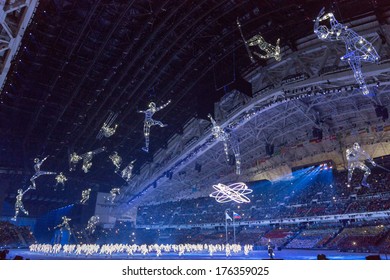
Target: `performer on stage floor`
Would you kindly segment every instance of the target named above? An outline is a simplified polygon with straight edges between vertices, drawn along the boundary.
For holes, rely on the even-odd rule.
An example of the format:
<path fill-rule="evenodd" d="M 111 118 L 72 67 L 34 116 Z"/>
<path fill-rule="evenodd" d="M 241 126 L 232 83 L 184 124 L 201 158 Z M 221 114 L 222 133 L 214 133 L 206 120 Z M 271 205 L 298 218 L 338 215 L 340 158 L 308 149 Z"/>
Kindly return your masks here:
<path fill-rule="evenodd" d="M 274 251 L 274 246 L 271 242 L 271 240 L 269 240 L 268 243 L 267 248 L 268 254 L 270 259 L 274 259 L 275 256 Z"/>
<path fill-rule="evenodd" d="M 358 143 L 354 143 L 352 147 L 347 149 L 346 152 L 346 156 L 348 164 L 348 182 L 347 186 L 350 187 L 352 177 L 353 173 L 356 168 L 360 169 L 365 172 L 363 178 L 360 184 L 366 187 L 370 187 L 371 186 L 367 183 L 367 179 L 371 172 L 370 168 L 363 161 L 367 160 L 374 166 L 376 166 L 376 164 L 370 156 L 362 149 Z"/>

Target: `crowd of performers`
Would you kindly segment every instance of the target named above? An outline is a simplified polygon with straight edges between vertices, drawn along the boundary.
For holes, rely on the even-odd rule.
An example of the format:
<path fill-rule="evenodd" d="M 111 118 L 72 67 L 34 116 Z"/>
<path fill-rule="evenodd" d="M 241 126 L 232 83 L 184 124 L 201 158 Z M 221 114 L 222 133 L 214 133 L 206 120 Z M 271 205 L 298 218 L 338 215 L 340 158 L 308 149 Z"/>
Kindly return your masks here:
<path fill-rule="evenodd" d="M 242 246 L 238 244 L 161 244 L 163 245 L 155 244 L 151 245 L 110 244 L 99 245 L 97 244 L 73 244 L 69 245 L 53 244 L 55 245 L 47 244 L 33 244 L 28 248 L 32 252 L 37 252 L 49 255 L 50 254 L 57 254 L 89 256 L 94 255 L 106 255 L 121 254 L 132 255 L 136 254 L 149 255 L 153 254 L 158 257 L 165 253 L 174 253 L 180 256 L 185 254 L 200 253 L 207 253 L 211 256 L 218 254 L 223 253 L 227 256 L 231 256 L 233 254 L 244 253 L 244 255 L 248 255 L 253 249 L 253 245 L 246 245 Z"/>

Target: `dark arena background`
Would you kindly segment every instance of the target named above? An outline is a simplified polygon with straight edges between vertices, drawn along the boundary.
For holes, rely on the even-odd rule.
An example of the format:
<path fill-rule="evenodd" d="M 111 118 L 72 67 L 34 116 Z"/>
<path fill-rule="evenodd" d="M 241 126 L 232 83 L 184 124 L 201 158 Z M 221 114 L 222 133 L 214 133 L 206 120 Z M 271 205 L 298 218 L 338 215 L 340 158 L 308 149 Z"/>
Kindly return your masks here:
<path fill-rule="evenodd" d="M 0 8 L 0 259 L 247 259 L 341 260 L 387 259 L 390 252 L 390 26 L 390 1 L 380 0 L 258 0 L 176 0 L 1 0 Z"/>

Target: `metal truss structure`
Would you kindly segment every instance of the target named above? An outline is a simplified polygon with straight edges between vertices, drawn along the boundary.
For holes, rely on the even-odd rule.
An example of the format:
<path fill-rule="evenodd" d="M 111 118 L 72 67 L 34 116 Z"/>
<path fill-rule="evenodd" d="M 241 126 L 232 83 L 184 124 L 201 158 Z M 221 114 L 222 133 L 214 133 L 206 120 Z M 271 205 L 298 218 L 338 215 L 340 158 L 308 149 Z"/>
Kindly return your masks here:
<path fill-rule="evenodd" d="M 344 147 L 350 144 L 345 135 L 352 135 L 352 139 L 360 139 L 363 144 L 376 143 L 390 139 L 389 134 L 379 130 L 375 133 L 375 127 L 389 125 L 389 121 L 378 116 L 375 109 L 379 107 L 388 107 L 390 103 L 389 93 L 390 89 L 390 62 L 389 41 L 381 42 L 377 30 L 389 30 L 389 25 L 381 25 L 373 18 L 354 22 L 355 29 L 371 41 L 382 57 L 381 63 L 365 67 L 368 86 L 377 92 L 374 97 L 367 97 L 358 93 L 358 87 L 348 65 L 339 59 L 344 51 L 343 46 L 330 45 L 326 46 L 313 35 L 300 39 L 297 51 L 285 50 L 283 62 L 272 62 L 265 67 L 255 69 L 247 74 L 247 79 L 252 82 L 254 97 L 240 106 L 233 105 L 230 111 L 223 107 L 225 118 L 221 123 L 221 128 L 228 127 L 234 130 L 240 139 L 242 166 L 242 176 L 237 176 L 223 164 L 224 151 L 221 145 L 215 145 L 211 133 L 211 123 L 201 119 L 194 119 L 187 123 L 181 135 L 177 134 L 168 141 L 167 148 L 155 153 L 154 162 L 142 166 L 140 174 L 122 191 L 120 212 L 140 203 L 149 201 L 148 197 L 153 197 L 154 201 L 169 199 L 165 190 L 183 197 L 196 196 L 193 191 L 210 187 L 217 182 L 229 182 L 249 180 L 256 174 L 263 172 L 267 169 L 298 161 L 319 154 L 324 154 L 336 151 L 342 153 Z M 273 146 L 276 154 L 266 154 L 266 145 Z M 360 132 L 368 129 L 372 132 L 368 138 Z M 268 161 L 268 167 L 260 166 L 259 161 L 264 162 Z M 324 157 L 323 160 L 332 160 Z"/>
<path fill-rule="evenodd" d="M 37 0 L 2 0 L 0 3 L 0 92 L 2 89 L 11 66 L 11 62 L 18 51 L 24 34 L 28 25 L 33 17 L 39 1 Z"/>

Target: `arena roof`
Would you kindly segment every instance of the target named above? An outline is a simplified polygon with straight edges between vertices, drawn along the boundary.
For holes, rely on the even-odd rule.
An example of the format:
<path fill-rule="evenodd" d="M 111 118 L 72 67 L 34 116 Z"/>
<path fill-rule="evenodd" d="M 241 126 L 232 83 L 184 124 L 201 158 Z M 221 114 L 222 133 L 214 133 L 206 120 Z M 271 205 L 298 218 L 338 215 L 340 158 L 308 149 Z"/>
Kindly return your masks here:
<path fill-rule="evenodd" d="M 360 95 L 351 70 L 339 59 L 345 52 L 343 44 L 323 43 L 313 33 L 313 21 L 325 2 L 311 0 L 283 1 L 107 1 L 50 0 L 41 1 L 25 33 L 18 52 L 13 61 L 1 94 L 0 114 L 1 148 L 0 166 L 4 177 L 12 181 L 5 193 L 10 199 L 20 186 L 26 185 L 33 172 L 33 158 L 50 156 L 41 169 L 58 172 L 63 171 L 69 177 L 68 190 L 62 195 L 52 193 L 53 178 L 43 178 L 35 196 L 62 204 L 69 203 L 78 191 L 91 184 L 96 191 L 108 191 L 114 186 L 123 186 L 122 209 L 148 188 L 148 196 L 180 194 L 180 190 L 216 181 L 249 180 L 265 170 L 297 162 L 311 155 L 338 151 L 341 155 L 345 145 L 358 140 L 367 145 L 386 141 L 388 120 L 380 113 L 389 107 L 389 4 L 384 1 L 325 1 L 326 10 L 334 12 L 336 18 L 372 42 L 381 57 L 380 65 L 369 64 L 362 66 L 366 81 L 377 92 L 374 97 Z M 234 176 L 234 167 L 225 162 L 222 143 L 212 141 L 207 116 L 211 112 L 223 127 L 230 127 L 239 138 L 243 170 L 242 177 Z M 237 18 L 240 22 L 246 39 L 259 33 L 273 45 L 279 37 L 283 56 L 280 62 L 271 59 L 250 61 L 236 23 Z M 170 99 L 172 103 L 154 117 L 169 125 L 164 128 L 152 127 L 149 153 L 142 152 L 144 115 L 136 112 L 145 109 L 151 100 L 160 105 Z M 69 172 L 68 157 L 71 152 L 83 153 L 105 146 L 106 151 L 94 157 L 92 170 L 85 174 L 80 170 Z M 122 167 L 136 159 L 133 180 L 127 185 L 114 171 L 114 167 L 108 157 L 115 150 L 123 159 Z M 99 140 L 96 136 L 110 112 L 117 114 L 118 129 L 112 137 Z M 251 82 L 252 93 L 241 89 Z M 333 160 L 323 157 L 310 160 Z M 370 133 L 361 133 L 368 128 Z"/>

